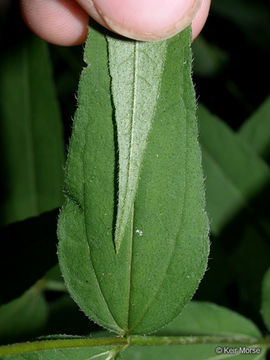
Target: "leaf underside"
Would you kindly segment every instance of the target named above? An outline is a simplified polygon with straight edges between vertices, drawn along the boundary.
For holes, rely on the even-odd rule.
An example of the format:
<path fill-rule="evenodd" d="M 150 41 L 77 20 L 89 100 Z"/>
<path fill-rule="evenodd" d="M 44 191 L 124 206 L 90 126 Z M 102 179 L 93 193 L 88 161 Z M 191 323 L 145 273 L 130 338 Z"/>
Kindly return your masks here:
<path fill-rule="evenodd" d="M 78 104 L 67 162 L 65 187 L 67 197 L 59 219 L 58 234 L 60 239 L 58 251 L 61 269 L 71 295 L 87 315 L 102 326 L 120 334 L 142 334 L 149 333 L 163 326 L 174 318 L 193 295 L 205 270 L 208 256 L 208 223 L 205 211 L 203 180 L 195 114 L 195 98 L 190 73 L 191 66 L 190 29 L 163 43 L 144 43 L 116 39 L 92 29 L 85 51 L 85 60 L 88 65 L 82 74 L 79 87 Z"/>
<path fill-rule="evenodd" d="M 115 117 L 116 121 L 119 158 L 119 173 L 117 221 L 116 220 L 115 238 L 116 250 L 118 251 L 125 233 L 126 228 L 130 222 L 131 212 L 134 211 L 134 203 L 143 156 L 146 148 L 148 136 L 151 129 L 152 121 L 156 108 L 163 68 L 166 57 L 167 46 L 166 42 L 159 42 L 151 44 L 144 42 L 122 41 L 112 38 L 108 38 L 109 60 L 109 67 L 112 80 L 112 87 L 113 101 L 115 108 Z"/>

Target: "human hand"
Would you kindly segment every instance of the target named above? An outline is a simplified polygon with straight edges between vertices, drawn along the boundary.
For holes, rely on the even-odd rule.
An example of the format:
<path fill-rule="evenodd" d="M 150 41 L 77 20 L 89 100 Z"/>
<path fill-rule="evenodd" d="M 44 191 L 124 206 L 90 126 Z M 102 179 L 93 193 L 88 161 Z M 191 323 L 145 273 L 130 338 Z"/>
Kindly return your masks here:
<path fill-rule="evenodd" d="M 193 39 L 197 36 L 203 27 L 209 11 L 211 0 L 98 0 L 20 0 L 22 15 L 26 23 L 33 32 L 43 39 L 54 44 L 68 46 L 81 44 L 86 40 L 88 29 L 88 24 L 89 16 L 108 29 L 120 34 L 134 39 L 150 41 L 160 40 L 168 38 L 179 32 L 192 22 Z"/>

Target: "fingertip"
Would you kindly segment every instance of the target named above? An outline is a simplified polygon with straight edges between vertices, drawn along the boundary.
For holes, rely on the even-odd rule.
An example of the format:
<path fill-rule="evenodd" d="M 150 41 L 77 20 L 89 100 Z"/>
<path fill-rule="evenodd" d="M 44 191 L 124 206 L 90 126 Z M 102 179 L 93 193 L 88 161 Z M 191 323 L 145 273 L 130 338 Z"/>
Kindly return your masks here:
<path fill-rule="evenodd" d="M 200 7 L 203 0 L 139 0 L 77 0 L 87 12 L 99 22 L 104 25 L 109 29 L 115 32 L 133 39 L 148 41 L 159 41 L 171 37 L 179 32 L 189 25 Z"/>
<path fill-rule="evenodd" d="M 200 8 L 194 18 L 192 22 L 192 36 L 193 40 L 198 36 L 205 24 L 209 13 L 211 2 L 211 0 L 203 0 L 203 1 Z"/>
<path fill-rule="evenodd" d="M 25 22 L 32 31 L 38 36 L 48 42 L 53 44 L 65 46 L 79 45 L 85 41 L 88 33 L 88 23 L 89 17 L 75 1 L 71 0 L 20 0 L 20 3 L 22 15 Z"/>

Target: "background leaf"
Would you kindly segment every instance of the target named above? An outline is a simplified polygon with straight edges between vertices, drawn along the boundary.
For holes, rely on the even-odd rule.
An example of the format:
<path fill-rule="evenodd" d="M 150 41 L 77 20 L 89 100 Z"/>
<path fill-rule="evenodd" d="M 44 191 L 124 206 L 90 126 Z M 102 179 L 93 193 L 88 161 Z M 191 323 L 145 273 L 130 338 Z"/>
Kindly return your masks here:
<path fill-rule="evenodd" d="M 179 316 L 171 323 L 163 329 L 157 332 L 156 336 L 178 336 L 194 334 L 203 335 L 209 335 L 233 337 L 245 337 L 253 339 L 260 338 L 261 336 L 260 332 L 257 328 L 251 321 L 236 313 L 225 308 L 210 303 L 202 302 L 191 302 L 185 308 L 180 316 Z M 164 360 L 169 359 L 179 359 L 192 360 L 195 358 L 199 360 L 215 360 L 222 355 L 216 354 L 215 349 L 219 344 L 198 344 L 184 346 L 180 345 L 174 346 L 132 346 L 121 352 L 117 358 L 122 359 L 160 359 Z M 66 359 L 92 359 L 81 357 L 87 354 L 98 355 L 97 348 L 87 349 L 76 348 L 77 352 L 73 349 L 54 350 L 58 356 L 64 355 Z M 243 360 L 245 356 L 250 359 L 264 359 L 265 349 L 261 347 L 261 354 L 255 356 L 251 355 L 233 356 L 223 355 L 222 358 L 229 359 L 235 358 Z M 34 355 L 38 355 L 38 359 L 46 359 L 49 355 L 53 356 L 50 351 L 40 351 L 32 354 L 23 353 L 23 358 L 32 360 Z M 109 356 L 108 351 L 112 348 L 108 347 L 103 349 L 106 354 L 106 360 L 115 358 Z M 233 348 L 239 345 L 220 344 L 223 347 L 229 346 Z M 19 355 L 10 359 L 20 359 Z M 102 337 L 106 337 L 106 333 L 102 333 Z M 57 340 L 57 336 L 52 338 Z M 100 354 L 98 357 L 104 358 Z M 108 332 L 107 336 L 110 336 Z"/>
<path fill-rule="evenodd" d="M 30 353 L 26 353 L 22 355 L 17 355 L 6 357 L 4 359 L 15 360 L 90 360 L 95 359 L 104 360 L 113 359 L 113 357 L 109 357 L 113 351 L 112 347 L 92 347 L 90 348 L 76 348 L 52 350 L 41 351 Z"/>
<path fill-rule="evenodd" d="M 9 343 L 25 339 L 38 333 L 41 334 L 45 326 L 47 320 L 48 312 L 47 304 L 42 294 L 37 287 L 33 287 L 22 295 L 22 296 L 0 307 L 0 343 Z"/>
<path fill-rule="evenodd" d="M 68 197 L 61 214 L 58 231 L 60 239 L 59 250 L 60 265 L 68 288 L 72 296 L 86 314 L 99 324 L 119 333 L 148 333 L 164 325 L 178 314 L 194 293 L 205 270 L 208 252 L 208 226 L 204 207 L 203 184 L 200 153 L 197 140 L 194 93 L 190 76 L 191 57 L 189 44 L 190 38 L 190 28 L 167 42 L 167 55 L 162 76 L 158 101 L 144 156 L 134 207 L 134 213 L 128 218 L 129 226 L 126 230 L 118 255 L 115 252 L 113 238 L 117 199 L 117 152 L 110 89 L 110 79 L 107 60 L 107 44 L 103 35 L 92 29 L 90 33 L 90 40 L 86 48 L 86 61 L 89 65 L 81 77 L 78 100 L 79 108 L 76 115 L 67 166 L 66 191 Z"/>
<path fill-rule="evenodd" d="M 237 313 L 226 308 L 212 303 L 192 301 L 185 307 L 180 315 L 163 329 L 158 331 L 156 335 L 166 335 L 175 336 L 183 334 L 188 335 L 202 335 L 225 336 L 249 336 L 255 338 L 260 338 L 261 334 L 257 327 L 253 322 Z"/>
<path fill-rule="evenodd" d="M 203 163 L 206 179 L 207 208 L 210 220 L 211 231 L 218 234 L 222 229 L 240 210 L 244 209 L 253 222 L 261 222 L 260 216 L 265 217 L 265 211 L 261 201 L 256 197 L 268 184 L 270 180 L 270 172 L 268 167 L 265 162 L 255 155 L 253 151 L 239 139 L 237 135 L 224 123 L 211 113 L 205 108 L 200 105 L 198 113 L 200 124 L 200 142 L 202 147 L 203 157 Z M 269 191 L 267 191 L 263 198 L 263 204 L 269 196 Z M 252 201 L 256 198 L 256 204 Z"/>
<path fill-rule="evenodd" d="M 195 74 L 204 77 L 213 77 L 217 75 L 224 67 L 228 63 L 229 55 L 219 47 L 215 46 L 210 43 L 201 35 L 192 44 L 192 48 L 194 56 L 194 61 L 193 70 Z"/>
<path fill-rule="evenodd" d="M 270 332 L 270 270 L 269 268 L 265 275 L 262 286 L 262 313 L 265 324 Z"/>
<path fill-rule="evenodd" d="M 270 162 L 270 128 L 269 124 L 270 114 L 270 95 L 253 115 L 252 113 L 251 117 L 245 121 L 242 126 L 239 130 L 239 134 L 242 139 L 258 154 L 267 161 Z"/>
<path fill-rule="evenodd" d="M 235 132 L 218 118 L 200 106 L 199 111 L 200 139 L 202 147 L 204 171 L 206 176 L 206 188 L 207 204 L 212 233 L 211 261 L 209 263 L 209 268 L 196 296 L 197 300 L 210 300 L 234 309 L 247 315 L 263 326 L 259 315 L 260 305 L 258 301 L 260 297 L 262 278 L 269 265 L 270 248 L 269 237 L 269 214 L 268 203 L 270 195 L 269 167 L 254 151 L 239 134 Z"/>
<path fill-rule="evenodd" d="M 164 336 L 195 335 L 236 336 L 250 336 L 253 338 L 260 338 L 260 332 L 254 324 L 249 320 L 238 314 L 223 307 L 213 304 L 205 302 L 191 302 L 186 306 L 181 314 L 167 326 L 155 334 Z M 202 344 L 200 345 L 190 345 L 184 346 L 180 345 L 174 346 L 159 346 L 131 347 L 119 355 L 119 359 L 124 359 L 129 360 L 133 359 L 140 360 L 149 359 L 164 360 L 168 359 L 201 360 L 235 359 L 239 360 L 250 359 L 256 360 L 265 359 L 265 354 L 266 350 L 260 347 L 261 351 L 260 355 L 245 355 L 231 356 L 223 353 L 218 355 L 215 350 L 217 346 L 225 347 L 228 346 L 233 348 L 239 345 L 219 344 Z"/>
<path fill-rule="evenodd" d="M 43 41 L 32 35 L 23 40 L 20 44 L 13 47 L 9 44 L 9 49 L 1 56 L 0 73 L 0 112 L 1 122 L 0 126 L 1 178 L 1 196 L 0 221 L 2 225 L 39 215 L 43 212 L 54 209 L 62 204 L 62 194 L 64 147 L 61 120 L 56 96 L 53 83 L 51 66 L 47 46 Z"/>
<path fill-rule="evenodd" d="M 196 345 L 192 346 L 193 345 L 184 346 L 178 345 L 170 346 L 160 346 L 152 347 L 148 346 L 142 347 L 136 346 L 128 348 L 127 350 L 119 355 L 117 359 L 130 360 L 136 359 L 137 360 L 147 360 L 151 359 L 160 360 L 164 360 L 168 359 L 173 360 L 177 360 L 181 359 L 188 360 L 216 360 L 220 359 L 233 360 L 261 360 L 265 359 L 266 354 L 266 350 L 262 349 L 260 355 L 257 354 L 253 355 L 241 354 L 243 355 L 235 355 L 217 354 L 216 351 L 217 345 L 207 345 L 205 344 L 200 346 Z M 223 347 L 230 346 L 227 344 L 222 344 Z M 229 347 L 238 347 L 236 344 Z"/>

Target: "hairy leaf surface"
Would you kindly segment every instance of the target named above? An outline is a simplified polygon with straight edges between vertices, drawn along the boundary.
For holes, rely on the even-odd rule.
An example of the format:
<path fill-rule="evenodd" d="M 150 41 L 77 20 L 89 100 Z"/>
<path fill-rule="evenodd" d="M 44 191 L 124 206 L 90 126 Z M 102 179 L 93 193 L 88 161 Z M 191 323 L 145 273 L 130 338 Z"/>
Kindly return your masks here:
<path fill-rule="evenodd" d="M 200 151 L 197 139 L 194 92 L 190 75 L 191 60 L 190 43 L 190 29 L 163 43 L 140 43 L 107 37 L 92 28 L 85 52 L 85 61 L 89 64 L 82 74 L 79 88 L 78 105 L 69 152 L 66 173 L 66 202 L 61 212 L 58 230 L 60 240 L 59 247 L 60 265 L 68 288 L 72 296 L 86 314 L 99 324 L 121 334 L 132 333 L 149 333 L 163 326 L 176 316 L 193 295 L 205 270 L 208 253 L 208 224 L 204 206 L 204 193 Z"/>
<path fill-rule="evenodd" d="M 133 206 L 138 185 L 140 171 L 149 133 L 156 108 L 164 62 L 166 58 L 167 42 L 158 42 L 151 44 L 146 42 L 122 41 L 112 38 L 108 38 L 110 74 L 112 78 L 112 90 L 117 128 L 117 133 L 119 156 L 119 174 L 117 218 L 115 236 L 116 248 L 118 251 L 132 212 L 134 210 Z"/>

